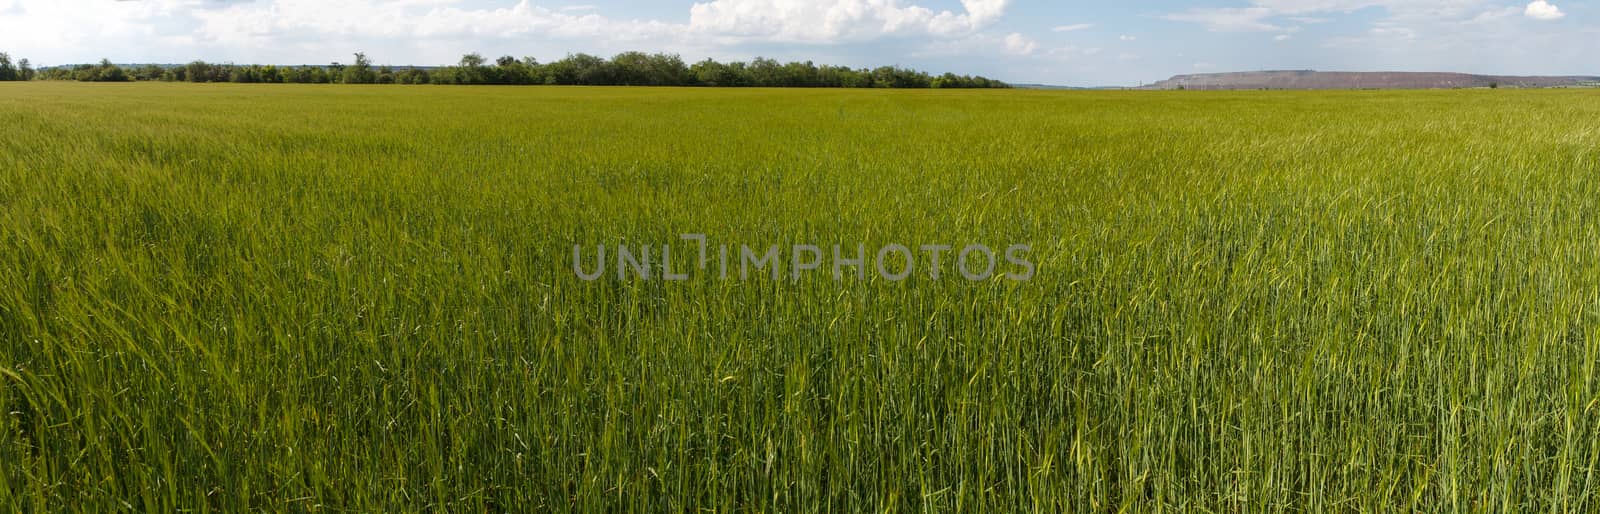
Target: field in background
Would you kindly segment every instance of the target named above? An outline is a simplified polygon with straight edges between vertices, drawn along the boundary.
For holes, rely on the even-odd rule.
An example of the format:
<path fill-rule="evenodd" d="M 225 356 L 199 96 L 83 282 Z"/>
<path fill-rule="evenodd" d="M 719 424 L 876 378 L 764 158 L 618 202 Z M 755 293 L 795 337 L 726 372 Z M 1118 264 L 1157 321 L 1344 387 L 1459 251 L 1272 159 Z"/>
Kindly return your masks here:
<path fill-rule="evenodd" d="M 19 83 L 0 90 L 0 510 L 279 511 L 813 510 L 1086 511 L 1600 510 L 1600 94 L 1584 90 L 1282 93 L 630 89 Z M 572 245 L 672 242 L 683 232 L 706 232 L 715 244 L 1033 244 L 1034 280 L 804 280 L 579 281 L 571 269 Z"/>

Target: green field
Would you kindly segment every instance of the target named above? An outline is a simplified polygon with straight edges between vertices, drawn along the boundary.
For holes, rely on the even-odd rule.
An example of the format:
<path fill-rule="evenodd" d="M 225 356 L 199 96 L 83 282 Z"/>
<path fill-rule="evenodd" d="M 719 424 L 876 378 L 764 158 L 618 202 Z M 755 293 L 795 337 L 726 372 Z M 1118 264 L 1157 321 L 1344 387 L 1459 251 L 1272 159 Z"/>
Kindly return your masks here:
<path fill-rule="evenodd" d="M 0 83 L 0 510 L 188 512 L 864 511 L 1047 512 L 1596 511 L 1600 505 L 1600 93 L 1583 90 L 1286 93 L 808 90 Z M 706 233 L 714 244 L 1032 244 L 1033 280 L 869 279 L 579 280 L 572 268 L 573 245 L 679 243 L 679 233 Z"/>

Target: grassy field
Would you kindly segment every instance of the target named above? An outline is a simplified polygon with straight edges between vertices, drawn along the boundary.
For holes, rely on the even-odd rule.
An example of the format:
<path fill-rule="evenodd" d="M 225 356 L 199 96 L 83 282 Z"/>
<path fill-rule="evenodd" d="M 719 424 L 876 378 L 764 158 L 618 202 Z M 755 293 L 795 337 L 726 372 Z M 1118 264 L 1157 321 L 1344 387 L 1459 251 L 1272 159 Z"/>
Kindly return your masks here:
<path fill-rule="evenodd" d="M 1038 511 L 1595 511 L 1600 504 L 1600 94 L 1586 90 L 1284 93 L 765 90 L 23 83 L 0 85 L 0 511 L 230 511 Z M 723 244 L 1032 244 L 1033 280 L 869 279 L 582 281 L 572 272 L 573 245 L 673 242 L 695 231 Z"/>

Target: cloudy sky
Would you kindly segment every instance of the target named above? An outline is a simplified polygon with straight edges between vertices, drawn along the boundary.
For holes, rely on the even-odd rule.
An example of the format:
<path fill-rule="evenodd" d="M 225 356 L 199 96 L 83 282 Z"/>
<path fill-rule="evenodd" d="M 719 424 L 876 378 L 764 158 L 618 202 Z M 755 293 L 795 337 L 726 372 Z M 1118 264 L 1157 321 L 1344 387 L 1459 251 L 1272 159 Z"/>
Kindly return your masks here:
<path fill-rule="evenodd" d="M 609 55 L 626 50 L 676 52 L 688 60 L 766 57 L 858 66 L 898 64 L 931 71 L 983 74 L 1010 81 L 1078 85 L 1134 85 L 1182 73 L 1268 69 L 1457 71 L 1502 74 L 1600 74 L 1600 0 L 1239 0 L 1159 0 L 1135 2 L 1068 0 L 105 0 L 0 0 L 0 50 L 42 65 L 89 62 L 107 58 L 123 63 L 208 61 L 288 64 L 348 62 L 352 52 L 363 51 L 381 64 L 448 64 L 466 52 L 535 57 L 545 62 L 575 51 Z"/>

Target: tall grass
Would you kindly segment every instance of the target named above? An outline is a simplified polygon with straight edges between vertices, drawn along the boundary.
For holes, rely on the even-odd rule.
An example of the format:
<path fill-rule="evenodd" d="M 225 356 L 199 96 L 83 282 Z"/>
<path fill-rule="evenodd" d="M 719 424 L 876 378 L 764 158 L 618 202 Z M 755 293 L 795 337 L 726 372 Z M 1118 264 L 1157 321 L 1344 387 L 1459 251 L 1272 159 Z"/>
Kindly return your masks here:
<path fill-rule="evenodd" d="M 15 511 L 926 511 L 1580 511 L 1600 509 L 1600 130 L 1600 98 L 1588 91 L 1125 93 L 1116 92 L 535 89 L 0 83 L 0 480 L 0 509 Z M 572 245 L 667 243 L 693 231 L 730 245 L 1031 243 L 1039 271 L 1031 282 L 815 277 L 801 280 L 580 281 L 571 270 Z"/>

